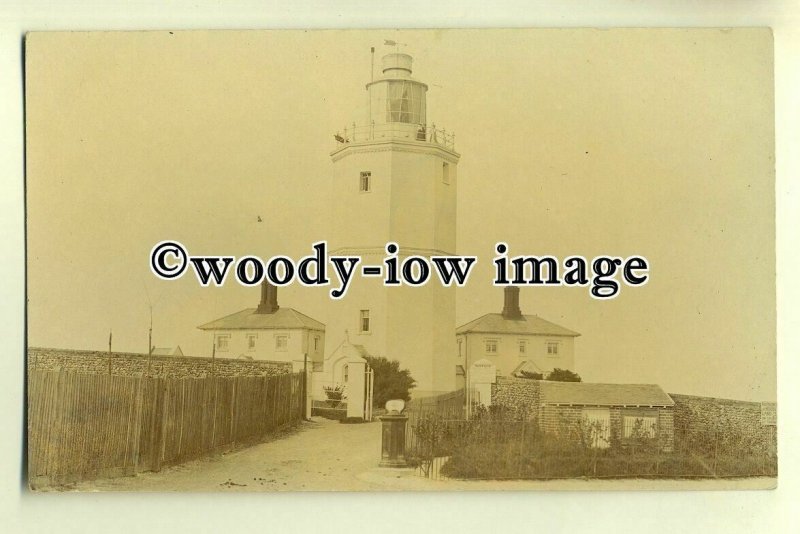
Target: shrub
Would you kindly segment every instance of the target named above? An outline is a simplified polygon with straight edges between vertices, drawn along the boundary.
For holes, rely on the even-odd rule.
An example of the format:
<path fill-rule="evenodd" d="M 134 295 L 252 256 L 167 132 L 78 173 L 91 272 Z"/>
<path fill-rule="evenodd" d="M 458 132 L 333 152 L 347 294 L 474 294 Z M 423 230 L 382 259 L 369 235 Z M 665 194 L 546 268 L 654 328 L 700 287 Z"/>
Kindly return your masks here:
<path fill-rule="evenodd" d="M 416 384 L 415 380 L 411 377 L 410 372 L 406 369 L 400 369 L 399 361 L 395 360 L 389 360 L 384 357 L 379 357 L 367 356 L 366 359 L 374 374 L 373 393 L 373 406 L 382 408 L 388 400 L 399 399 L 406 401 L 410 401 L 410 391 Z"/>
<path fill-rule="evenodd" d="M 549 381 L 576 382 L 581 382 L 581 377 L 576 373 L 572 371 L 565 369 L 555 368 L 544 378 Z"/>
<path fill-rule="evenodd" d="M 338 384 L 334 386 L 324 386 L 323 389 L 330 404 L 335 409 L 346 397 L 345 389 L 344 386 Z"/>

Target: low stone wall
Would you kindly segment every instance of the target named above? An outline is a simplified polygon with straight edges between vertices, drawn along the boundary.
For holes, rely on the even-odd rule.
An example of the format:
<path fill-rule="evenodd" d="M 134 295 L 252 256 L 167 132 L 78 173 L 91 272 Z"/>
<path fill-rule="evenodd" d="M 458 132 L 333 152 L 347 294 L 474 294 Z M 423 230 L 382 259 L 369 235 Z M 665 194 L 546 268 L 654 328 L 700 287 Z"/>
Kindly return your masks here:
<path fill-rule="evenodd" d="M 724 445 L 732 447 L 749 447 L 761 449 L 773 456 L 776 452 L 776 427 L 774 419 L 766 412 L 762 421 L 762 403 L 669 393 L 675 404 L 675 430 L 677 439 L 691 439 L 693 435 L 703 434 L 712 435 Z M 763 409 L 775 412 L 775 403 L 764 403 Z"/>
<path fill-rule="evenodd" d="M 202 378 L 214 374 L 221 377 L 250 376 L 269 376 L 292 373 L 292 362 L 280 362 L 216 358 L 185 356 L 154 356 L 150 358 L 147 354 L 111 352 L 111 374 L 121 376 L 157 376 L 179 378 Z M 57 370 L 61 369 L 88 374 L 108 374 L 109 352 L 29 347 L 27 365 L 29 370 Z M 148 362 L 151 368 L 148 374 Z"/>

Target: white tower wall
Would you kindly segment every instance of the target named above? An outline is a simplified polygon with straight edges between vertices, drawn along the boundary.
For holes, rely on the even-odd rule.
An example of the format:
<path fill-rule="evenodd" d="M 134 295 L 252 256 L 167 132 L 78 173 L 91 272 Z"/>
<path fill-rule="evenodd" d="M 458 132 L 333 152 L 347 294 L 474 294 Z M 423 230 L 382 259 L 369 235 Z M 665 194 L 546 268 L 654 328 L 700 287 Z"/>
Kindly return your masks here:
<path fill-rule="evenodd" d="M 352 254 L 361 256 L 363 264 L 382 266 L 386 243 L 395 242 L 400 246 L 399 262 L 409 255 L 455 255 L 457 166 L 459 155 L 441 132 L 436 134 L 427 124 L 415 124 L 409 119 L 425 118 L 425 85 L 410 78 L 411 57 L 401 54 L 390 54 L 384 61 L 384 77 L 368 84 L 371 101 L 371 123 L 347 136 L 332 153 L 332 215 L 328 240 L 332 254 Z M 329 347 L 336 347 L 348 332 L 351 343 L 365 346 L 370 354 L 398 360 L 403 368 L 408 368 L 417 382 L 414 396 L 455 390 L 455 288 L 444 288 L 432 271 L 432 277 L 424 287 L 384 287 L 381 278 L 355 277 L 345 298 L 331 303 L 326 329 Z M 361 332 L 361 310 L 369 310 L 370 332 Z M 361 172 L 370 172 L 370 191 L 361 191 Z M 410 94 L 411 101 L 398 103 L 397 98 Z M 397 80 L 404 81 L 398 90 Z"/>

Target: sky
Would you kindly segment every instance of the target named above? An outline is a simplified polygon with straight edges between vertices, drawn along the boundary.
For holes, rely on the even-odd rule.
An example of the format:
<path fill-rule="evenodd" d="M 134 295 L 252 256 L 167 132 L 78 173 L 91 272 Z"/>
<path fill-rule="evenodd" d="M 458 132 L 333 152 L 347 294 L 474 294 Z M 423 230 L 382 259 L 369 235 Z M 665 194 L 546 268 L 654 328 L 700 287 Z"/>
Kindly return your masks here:
<path fill-rule="evenodd" d="M 155 346 L 181 346 L 186 354 L 210 355 L 211 338 L 196 326 L 258 303 L 259 292 L 231 282 L 220 288 L 201 288 L 191 276 L 167 283 L 150 273 L 148 253 L 162 239 L 179 239 L 195 254 L 305 255 L 325 235 L 332 198 L 330 152 L 334 147 L 333 134 L 354 122 L 364 123 L 371 45 L 377 58 L 395 48 L 382 46 L 384 38 L 406 43 L 400 50 L 414 56 L 414 77 L 428 83 L 428 120 L 455 133 L 458 153 L 458 253 L 480 256 L 469 285 L 457 292 L 457 324 L 502 308 L 502 291 L 491 285 L 493 245 L 505 240 L 514 254 L 647 256 L 651 270 L 648 285 L 623 289 L 611 302 L 592 299 L 587 288 L 522 288 L 521 309 L 577 331 L 576 368 L 586 381 L 657 383 L 669 392 L 764 400 L 775 400 L 775 298 L 774 159 L 772 40 L 769 30 L 683 30 L 512 30 L 55 33 L 29 35 L 26 45 L 28 324 L 29 345 L 104 350 L 112 330 L 115 350 L 146 352 L 151 308 Z M 327 290 L 292 285 L 278 291 L 281 302 L 325 322 Z"/>

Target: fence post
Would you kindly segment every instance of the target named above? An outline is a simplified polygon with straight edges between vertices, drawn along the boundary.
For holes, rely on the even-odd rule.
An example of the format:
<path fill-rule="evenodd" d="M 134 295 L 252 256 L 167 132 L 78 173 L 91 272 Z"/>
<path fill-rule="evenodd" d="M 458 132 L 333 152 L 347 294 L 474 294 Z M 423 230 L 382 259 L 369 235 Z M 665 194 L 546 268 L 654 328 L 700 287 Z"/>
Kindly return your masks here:
<path fill-rule="evenodd" d="M 160 472 L 163 449 L 164 438 L 163 423 L 165 416 L 165 403 L 164 380 L 161 376 L 153 378 L 156 390 L 155 395 L 153 422 L 151 429 L 151 443 L 152 447 L 151 454 L 151 467 L 154 472 Z"/>
<path fill-rule="evenodd" d="M 235 405 L 237 396 L 237 392 L 238 376 L 234 378 L 232 386 L 231 400 L 230 415 L 231 419 L 229 431 L 229 443 L 232 447 L 235 443 L 235 418 L 236 412 Z"/>
<path fill-rule="evenodd" d="M 133 426 L 134 434 L 132 446 L 132 460 L 133 472 L 137 473 L 139 469 L 140 443 L 142 426 L 143 384 L 143 377 L 139 375 L 136 379 L 136 393 L 134 411 L 134 419 Z"/>

